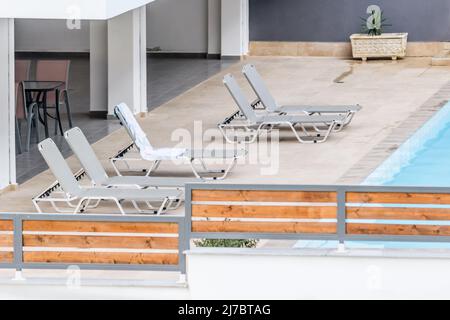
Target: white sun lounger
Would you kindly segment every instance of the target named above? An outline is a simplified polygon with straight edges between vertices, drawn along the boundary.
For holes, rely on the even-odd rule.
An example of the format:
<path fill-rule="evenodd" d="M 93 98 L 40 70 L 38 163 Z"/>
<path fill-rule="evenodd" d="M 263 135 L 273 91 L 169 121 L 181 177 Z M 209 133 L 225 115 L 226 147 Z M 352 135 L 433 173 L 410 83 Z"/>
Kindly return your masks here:
<path fill-rule="evenodd" d="M 122 173 L 116 163 L 123 162 L 128 166 L 129 162 L 143 161 L 148 161 L 152 163 L 150 169 L 146 170 L 148 176 L 156 170 L 157 170 L 162 161 L 170 161 L 183 160 L 189 164 L 194 174 L 198 179 L 207 180 L 224 180 L 227 176 L 236 165 L 239 158 L 246 156 L 247 151 L 243 150 L 194 150 L 171 148 L 159 149 L 153 148 L 144 132 L 129 108 L 126 104 L 123 103 L 115 107 L 115 114 L 128 133 L 139 153 L 141 157 L 137 158 L 125 157 L 123 154 L 110 160 L 118 175 Z M 225 160 L 230 162 L 227 168 L 222 170 L 214 170 L 208 169 L 205 160 Z"/>
<path fill-rule="evenodd" d="M 250 104 L 241 90 L 233 75 L 229 74 L 224 77 L 224 83 L 240 110 L 235 114 L 218 125 L 224 137 L 228 142 L 233 143 L 239 140 L 239 137 L 235 131 L 240 130 L 244 132 L 244 140 L 239 142 L 250 143 L 254 143 L 264 130 L 273 129 L 279 127 L 286 127 L 290 128 L 299 142 L 304 143 L 321 143 L 325 142 L 336 127 L 343 124 L 347 117 L 340 115 L 331 115 L 327 116 L 317 115 L 282 115 L 274 113 L 270 113 L 264 110 L 260 111 L 255 111 Z M 326 128 L 323 132 L 323 134 L 311 133 L 307 130 L 306 126 L 311 126 L 315 128 L 322 126 Z M 231 137 L 227 131 L 233 131 Z M 295 129 L 299 126 L 299 130 Z"/>
<path fill-rule="evenodd" d="M 94 188 L 82 188 L 74 176 L 71 170 L 55 143 L 51 139 L 47 139 L 39 144 L 39 150 L 48 165 L 50 169 L 57 179 L 62 189 L 62 197 L 56 197 L 50 196 L 44 197 L 40 196 L 33 199 L 33 203 L 38 211 L 42 212 L 39 204 L 43 202 L 50 203 L 57 212 L 70 213 L 80 213 L 86 210 L 98 207 L 101 201 L 113 201 L 117 206 L 122 214 L 126 214 L 121 203 L 123 201 L 130 201 L 139 213 L 145 213 L 160 214 L 172 209 L 178 208 L 182 198 L 182 190 L 141 189 L 131 188 L 126 189 L 93 187 Z M 70 211 L 61 209 L 56 205 L 59 203 L 63 203 L 72 208 Z M 144 203 L 148 206 L 150 210 L 141 210 L 137 203 Z M 158 203 L 158 210 L 154 209 Z M 90 202 L 94 202 L 93 206 Z"/>
<path fill-rule="evenodd" d="M 64 133 L 65 138 L 72 150 L 78 158 L 95 186 L 116 187 L 127 187 L 150 188 L 169 188 L 184 189 L 186 184 L 201 182 L 203 180 L 192 178 L 156 177 L 140 176 L 121 176 L 109 177 L 103 166 L 97 157 L 95 153 L 81 129 L 76 127 Z"/>
<path fill-rule="evenodd" d="M 338 128 L 339 129 L 348 125 L 352 120 L 355 114 L 363 108 L 359 105 L 325 106 L 301 105 L 289 106 L 280 106 L 270 92 L 263 79 L 258 72 L 255 66 L 251 64 L 247 64 L 243 68 L 242 72 L 250 84 L 258 98 L 252 105 L 255 108 L 261 106 L 270 112 L 274 112 L 284 114 L 310 114 L 308 115 L 317 114 L 321 115 L 338 114 L 342 114 L 346 116 L 346 119 L 342 127 Z"/>

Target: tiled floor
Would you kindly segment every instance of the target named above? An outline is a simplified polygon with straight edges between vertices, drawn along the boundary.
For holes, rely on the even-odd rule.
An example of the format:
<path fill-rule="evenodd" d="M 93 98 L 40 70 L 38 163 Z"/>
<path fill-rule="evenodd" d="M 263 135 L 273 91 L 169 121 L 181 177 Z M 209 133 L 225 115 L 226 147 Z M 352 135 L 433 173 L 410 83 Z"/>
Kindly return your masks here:
<path fill-rule="evenodd" d="M 410 58 L 394 62 L 383 60 L 364 63 L 347 60 L 327 58 L 252 58 L 247 61 L 255 64 L 279 103 L 284 105 L 301 104 L 325 105 L 330 104 L 360 104 L 364 108 L 357 115 L 351 125 L 343 131 L 332 135 L 325 144 L 305 145 L 299 144 L 289 131 L 279 130 L 280 143 L 261 143 L 248 146 L 249 156 L 241 161 L 224 183 L 266 184 L 337 184 L 353 168 L 360 167 L 360 161 L 387 139 L 413 114 L 433 97 L 443 98 L 441 88 L 448 83 L 449 67 L 430 67 L 430 60 Z M 248 83 L 240 74 L 241 64 L 236 64 L 153 111 L 146 117 L 138 120 L 156 148 L 174 146 L 198 149 L 200 147 L 224 147 L 223 140 L 217 129 L 217 123 L 237 110 L 236 106 L 222 83 L 222 77 L 227 72 L 232 72 L 250 100 L 253 96 Z M 46 171 L 20 186 L 20 191 L 0 195 L 0 211 L 34 212 L 30 199 L 56 179 L 51 172 Z M 117 130 L 92 146 L 107 170 L 113 173 L 108 157 L 129 143 L 130 139 L 124 130 Z M 161 167 L 157 174 L 164 176 L 193 176 L 189 166 L 166 162 Z M 74 172 L 81 166 L 74 156 L 66 159 Z M 112 213 L 118 210 L 111 204 L 106 204 L 97 212 Z M 348 184 L 359 183 L 361 177 L 352 174 Z M 432 111 L 426 117 L 418 119 L 423 123 L 431 116 Z M 138 163 L 136 167 L 141 169 L 149 163 Z M 349 74 L 344 79 L 342 74 Z"/>
<path fill-rule="evenodd" d="M 229 61 L 194 59 L 176 59 L 154 58 L 148 60 L 148 104 L 151 111 L 216 74 L 233 63 Z M 94 119 L 89 117 L 89 58 L 71 58 L 71 76 L 69 81 L 71 105 L 74 116 L 74 125 L 79 126 L 85 133 L 92 144 L 120 128 L 119 122 L 113 120 Z M 17 155 L 17 183 L 22 183 L 47 169 L 46 165 L 39 153 L 34 139 L 29 152 Z M 63 137 L 59 136 L 53 137 L 65 156 L 69 156 L 71 152 Z M 25 144 L 25 126 L 23 126 L 22 140 Z M 53 123 L 51 123 L 50 131 L 53 136 Z M 68 128 L 68 124 L 64 122 L 64 128 Z M 45 135 L 41 128 L 41 138 Z"/>

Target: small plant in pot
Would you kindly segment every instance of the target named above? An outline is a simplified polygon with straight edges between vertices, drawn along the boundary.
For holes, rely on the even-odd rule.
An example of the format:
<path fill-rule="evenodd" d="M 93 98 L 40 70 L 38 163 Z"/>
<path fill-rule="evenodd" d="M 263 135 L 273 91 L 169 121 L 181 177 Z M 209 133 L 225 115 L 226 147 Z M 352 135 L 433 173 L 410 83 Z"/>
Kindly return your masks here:
<path fill-rule="evenodd" d="M 363 33 L 358 34 L 354 34 L 350 37 L 352 48 L 354 58 L 359 58 L 365 61 L 369 58 L 390 58 L 394 60 L 405 57 L 406 55 L 408 33 L 383 33 L 383 29 L 391 25 L 386 23 L 387 20 L 384 16 L 383 12 L 379 6 L 370 5 L 367 10 L 368 18 L 360 18 L 365 21 L 362 25 Z"/>

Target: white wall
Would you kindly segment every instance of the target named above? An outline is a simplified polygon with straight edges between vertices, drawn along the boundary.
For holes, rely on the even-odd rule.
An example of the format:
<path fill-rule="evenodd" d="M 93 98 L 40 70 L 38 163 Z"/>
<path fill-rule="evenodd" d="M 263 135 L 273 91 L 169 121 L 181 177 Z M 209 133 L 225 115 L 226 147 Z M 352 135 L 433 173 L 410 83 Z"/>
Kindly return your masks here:
<path fill-rule="evenodd" d="M 88 52 L 90 47 L 89 32 L 89 22 L 85 21 L 81 23 L 81 29 L 69 30 L 65 20 L 49 20 L 27 19 L 16 19 L 15 24 L 16 34 L 15 32 L 16 51 L 33 51 L 44 52 L 48 51 L 65 52 Z"/>
<path fill-rule="evenodd" d="M 12 19 L 2 19 L 0 21 L 0 51 L 0 109 L 2 115 L 0 119 L 0 151 L 1 155 L 0 162 L 0 191 L 10 185 L 16 184 L 15 149 L 15 130 L 14 123 L 15 107 L 14 62 L 14 25 Z"/>
<path fill-rule="evenodd" d="M 221 54 L 221 0 L 208 0 L 208 54 Z"/>
<path fill-rule="evenodd" d="M 207 52 L 208 44 L 208 0 L 159 0 L 148 5 L 147 28 L 147 44 L 149 48 L 160 47 L 165 51 L 199 53 L 203 53 Z"/>
<path fill-rule="evenodd" d="M 326 250 L 312 254 L 300 251 L 282 254 L 274 252 L 270 253 L 239 253 L 235 251 L 214 249 L 215 253 L 206 250 L 201 253 L 189 253 L 187 257 L 188 265 L 187 273 L 191 299 L 230 299 L 234 300 L 295 299 L 450 299 L 450 278 L 447 273 L 450 268 L 450 254 L 441 253 L 434 255 L 429 252 L 407 252 L 401 257 L 402 251 L 389 252 L 377 250 L 344 255 L 332 254 Z"/>
<path fill-rule="evenodd" d="M 37 0 L 16 0 L 9 1 L 7 6 L 3 0 L 3 5 L 0 14 L 0 18 L 13 18 L 42 19 L 70 19 L 93 20 L 106 20 L 145 5 L 155 0 L 64 0 L 39 0 L 39 5 L 36 5 Z"/>
<path fill-rule="evenodd" d="M 90 111 L 97 112 L 103 112 L 108 111 L 108 21 L 92 21 L 90 24 L 90 45 L 91 49 L 90 56 Z"/>
<path fill-rule="evenodd" d="M 134 113 L 147 112 L 147 82 L 146 37 L 146 15 L 145 8 L 139 8 L 108 20 L 108 94 L 108 110 L 109 115 L 113 115 L 114 107 L 123 102 L 127 104 Z"/>
<path fill-rule="evenodd" d="M 249 0 L 226 0 L 222 2 L 221 10 L 222 12 L 221 27 L 222 31 L 221 42 L 221 46 L 222 56 L 238 57 L 248 53 L 249 25 Z"/>
<path fill-rule="evenodd" d="M 147 5 L 147 47 L 152 48 L 158 46 L 167 51 L 197 53 L 205 53 L 208 49 L 208 0 L 159 0 Z M 70 52 L 88 52 L 90 47 L 89 33 L 89 22 L 83 21 L 80 30 L 69 30 L 66 26 L 66 21 L 56 20 L 45 20 L 17 19 L 15 23 L 16 27 L 16 51 L 41 51 Z"/>

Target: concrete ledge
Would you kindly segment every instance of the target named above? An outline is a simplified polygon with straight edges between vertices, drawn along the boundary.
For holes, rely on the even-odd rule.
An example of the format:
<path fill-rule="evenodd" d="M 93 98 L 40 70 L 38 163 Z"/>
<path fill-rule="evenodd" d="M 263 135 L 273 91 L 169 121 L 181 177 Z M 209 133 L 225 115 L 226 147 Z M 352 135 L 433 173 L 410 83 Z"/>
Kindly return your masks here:
<path fill-rule="evenodd" d="M 252 41 L 250 44 L 250 55 L 255 56 L 316 56 L 348 58 L 352 57 L 352 53 L 351 44 L 348 42 L 278 42 Z M 407 49 L 407 57 L 431 57 L 437 55 L 449 45 L 445 42 L 409 42 Z"/>
<path fill-rule="evenodd" d="M 343 252 L 340 252 L 336 249 L 311 249 L 307 248 L 303 249 L 237 249 L 215 248 L 198 248 L 186 252 L 186 256 L 193 255 L 203 255 L 218 256 L 222 255 L 241 256 L 263 256 L 274 257 L 278 256 L 305 257 L 330 257 L 365 258 L 394 258 L 403 259 L 407 258 L 422 259 L 450 259 L 450 249 L 413 249 L 409 250 L 401 249 L 347 249 Z"/>
<path fill-rule="evenodd" d="M 236 250 L 231 251 L 214 249 L 215 253 L 208 250 L 190 250 L 187 255 L 189 289 L 192 299 L 363 299 L 446 299 L 450 297 L 450 279 L 447 275 L 450 267 L 450 251 L 418 250 L 350 250 L 346 253 L 341 254 L 328 250 L 288 250 L 291 252 L 257 251 L 252 252 Z"/>

